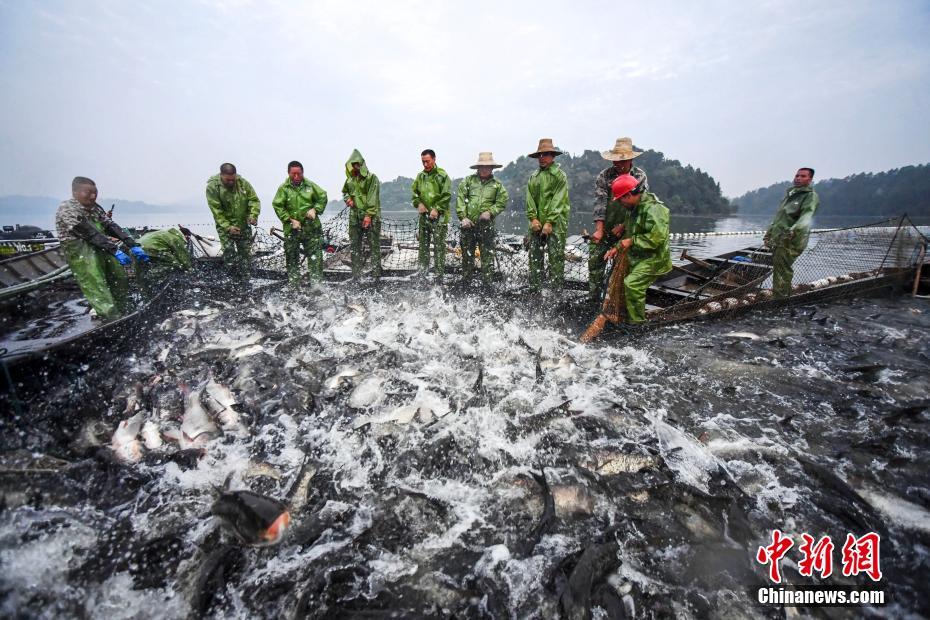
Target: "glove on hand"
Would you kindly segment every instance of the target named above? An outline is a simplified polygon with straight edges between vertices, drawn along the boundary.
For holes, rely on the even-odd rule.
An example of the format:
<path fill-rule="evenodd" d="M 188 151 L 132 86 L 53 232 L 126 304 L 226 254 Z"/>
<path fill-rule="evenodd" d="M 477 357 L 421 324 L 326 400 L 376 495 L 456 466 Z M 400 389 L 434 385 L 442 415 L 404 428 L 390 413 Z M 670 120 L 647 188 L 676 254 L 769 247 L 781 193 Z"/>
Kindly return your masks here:
<path fill-rule="evenodd" d="M 121 265 L 126 266 L 130 264 L 131 260 L 129 256 L 121 250 L 117 249 L 114 254 L 117 259 Z"/>
<path fill-rule="evenodd" d="M 141 246 L 135 246 L 129 249 L 135 258 L 144 262 L 149 262 L 150 258 Z"/>

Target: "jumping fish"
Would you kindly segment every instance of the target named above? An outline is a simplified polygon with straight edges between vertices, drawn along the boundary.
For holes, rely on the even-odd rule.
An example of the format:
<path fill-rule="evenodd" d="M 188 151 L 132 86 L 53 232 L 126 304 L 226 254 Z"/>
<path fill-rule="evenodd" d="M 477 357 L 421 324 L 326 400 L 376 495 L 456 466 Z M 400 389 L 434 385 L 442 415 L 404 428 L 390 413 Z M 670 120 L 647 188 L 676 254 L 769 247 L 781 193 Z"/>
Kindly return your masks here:
<path fill-rule="evenodd" d="M 245 544 L 255 546 L 265 546 L 277 544 L 282 539 L 290 524 L 290 514 L 285 504 L 277 500 L 246 490 L 223 492 L 212 506 L 211 513 L 227 525 L 239 540 Z"/>
<path fill-rule="evenodd" d="M 182 390 L 185 394 L 185 410 L 180 429 L 183 438 L 189 446 L 201 445 L 217 434 L 219 430 L 204 409 L 201 402 L 199 390 L 190 390 L 186 385 L 182 385 Z"/>
<path fill-rule="evenodd" d="M 143 455 L 143 449 L 138 437 L 143 425 L 143 412 L 140 411 L 130 418 L 120 422 L 112 437 L 111 446 L 113 451 L 119 460 L 129 463 L 135 463 L 142 459 Z"/>
<path fill-rule="evenodd" d="M 207 408 L 212 412 L 219 422 L 224 431 L 228 431 L 235 430 L 240 428 L 240 423 L 239 416 L 234 407 L 237 403 L 230 389 L 226 386 L 219 383 L 211 376 L 205 387 L 205 391 L 208 398 L 206 401 Z"/>

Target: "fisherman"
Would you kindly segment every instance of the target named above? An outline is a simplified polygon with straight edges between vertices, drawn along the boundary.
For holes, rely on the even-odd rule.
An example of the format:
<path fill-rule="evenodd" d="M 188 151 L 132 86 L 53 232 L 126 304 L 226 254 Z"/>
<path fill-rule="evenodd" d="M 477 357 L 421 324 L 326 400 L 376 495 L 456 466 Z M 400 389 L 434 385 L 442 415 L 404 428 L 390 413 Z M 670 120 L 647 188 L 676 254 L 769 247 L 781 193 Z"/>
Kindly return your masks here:
<path fill-rule="evenodd" d="M 629 270 L 624 279 L 624 288 L 627 322 L 635 326 L 645 321 L 645 301 L 647 288 L 660 276 L 672 270 L 669 241 L 669 209 L 652 193 L 644 190 L 639 179 L 628 174 L 618 176 L 612 184 L 612 195 L 627 211 L 627 217 L 619 232 L 622 237 L 605 255 L 605 259 L 613 260 L 621 249 L 628 251 Z"/>
<path fill-rule="evenodd" d="M 600 172 L 595 183 L 595 201 L 593 215 L 595 229 L 589 240 L 589 298 L 593 304 L 599 303 L 603 294 L 605 265 L 604 255 L 620 238 L 619 231 L 626 214 L 621 206 L 613 201 L 611 186 L 619 175 L 630 174 L 639 181 L 641 191 L 649 191 L 647 175 L 641 168 L 633 165 L 633 160 L 643 154 L 634 150 L 631 138 L 623 137 L 616 140 L 615 145 L 612 150 L 602 152 L 601 157 L 614 163 Z"/>
<path fill-rule="evenodd" d="M 126 312 L 128 303 L 128 284 L 126 272 L 123 268 L 131 263 L 131 258 L 120 247 L 127 249 L 135 259 L 148 263 L 150 258 L 134 239 L 108 217 L 103 209 L 96 202 L 98 191 L 94 181 L 85 177 L 75 177 L 72 182 L 72 199 L 62 202 L 56 214 L 56 228 L 62 251 L 79 286 L 98 317 L 104 320 L 113 320 Z"/>
<path fill-rule="evenodd" d="M 565 246 L 570 208 L 567 176 L 553 160 L 563 153 L 555 148 L 551 138 L 539 139 L 538 149 L 528 156 L 537 159 L 539 167 L 529 178 L 526 197 L 526 213 L 529 224 L 529 269 L 530 291 L 537 292 L 541 289 L 544 269 L 544 253 L 548 253 L 548 283 L 553 290 L 560 290 L 564 281 Z"/>
<path fill-rule="evenodd" d="M 192 261 L 188 246 L 188 239 L 182 232 L 175 228 L 151 231 L 140 237 L 138 241 L 147 254 L 153 259 L 152 264 L 145 272 L 145 279 L 152 283 L 160 282 L 164 277 L 173 272 L 190 270 L 192 266 Z"/>
<path fill-rule="evenodd" d="M 495 162 L 491 152 L 480 152 L 478 158 L 478 162 L 470 167 L 478 172 L 463 179 L 458 187 L 456 201 L 456 210 L 461 226 L 462 272 L 466 282 L 471 279 L 474 268 L 474 254 L 477 245 L 480 254 L 482 281 L 485 286 L 490 286 L 493 274 L 495 237 L 494 218 L 504 211 L 509 199 L 507 190 L 499 180 L 493 177 L 493 169 L 503 167 Z"/>
<path fill-rule="evenodd" d="M 798 170 L 794 178 L 793 186 L 787 189 L 785 196 L 779 206 L 772 223 L 763 238 L 763 244 L 772 249 L 773 261 L 773 292 L 775 297 L 785 298 L 791 294 L 793 275 L 793 264 L 807 246 L 812 219 L 819 205 L 819 197 L 812 187 L 814 168 L 803 167 Z"/>
<path fill-rule="evenodd" d="M 418 173 L 412 185 L 412 203 L 419 213 L 418 224 L 418 263 L 421 273 L 425 274 L 429 268 L 430 246 L 433 246 L 434 267 L 437 278 L 441 281 L 444 275 L 446 251 L 446 240 L 451 200 L 451 180 L 445 170 L 436 166 L 435 153 L 431 148 L 421 152 L 422 171 Z"/>
<path fill-rule="evenodd" d="M 355 148 L 345 164 L 346 180 L 342 188 L 343 200 L 350 209 L 349 222 L 349 234 L 351 249 L 352 277 L 356 278 L 360 275 L 363 263 L 362 242 L 364 238 L 368 240 L 372 261 L 371 275 L 376 279 L 380 278 L 381 271 L 380 238 L 381 225 L 380 184 L 378 177 L 369 171 L 360 152 Z"/>
<path fill-rule="evenodd" d="M 241 281 L 247 281 L 249 276 L 249 265 L 252 241 L 251 226 L 257 225 L 257 219 L 260 212 L 260 202 L 251 184 L 237 173 L 235 165 L 225 162 L 220 168 L 220 173 L 211 177 L 207 182 L 206 193 L 207 202 L 214 218 L 217 232 L 221 243 L 224 263 L 232 276 Z"/>
<path fill-rule="evenodd" d="M 304 177 L 304 169 L 300 161 L 290 161 L 287 168 L 288 179 L 279 186 L 272 203 L 274 209 L 282 223 L 284 235 L 284 248 L 287 276 L 291 287 L 298 287 L 300 278 L 300 260 L 301 249 L 306 257 L 308 270 L 311 281 L 320 282 L 323 274 L 322 229 L 320 218 L 326 208 L 327 194 L 321 187 Z"/>

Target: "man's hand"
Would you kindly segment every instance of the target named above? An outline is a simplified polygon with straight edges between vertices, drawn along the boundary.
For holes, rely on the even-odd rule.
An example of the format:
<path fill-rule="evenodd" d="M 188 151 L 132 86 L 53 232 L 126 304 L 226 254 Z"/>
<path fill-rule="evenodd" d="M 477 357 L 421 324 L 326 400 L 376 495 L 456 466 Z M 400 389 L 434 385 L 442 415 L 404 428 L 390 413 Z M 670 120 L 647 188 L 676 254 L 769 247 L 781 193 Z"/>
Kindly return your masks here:
<path fill-rule="evenodd" d="M 231 226 L 227 228 L 229 235 L 235 236 L 239 236 L 241 233 L 241 229 L 237 226 Z"/>
<path fill-rule="evenodd" d="M 370 216 L 366 215 L 363 220 L 362 225 L 362 227 L 366 229 L 370 227 L 372 221 Z"/>
<path fill-rule="evenodd" d="M 257 219 L 255 218 L 248 218 L 247 222 L 248 222 L 249 225 L 253 226 L 257 225 Z"/>
<path fill-rule="evenodd" d="M 316 218 L 317 214 L 315 208 L 312 208 L 307 212 L 306 219 L 311 220 L 317 219 Z"/>
<path fill-rule="evenodd" d="M 543 225 L 542 229 L 542 233 L 547 236 L 551 235 L 553 231 L 553 228 L 551 222 L 547 222 Z"/>
<path fill-rule="evenodd" d="M 433 220 L 437 220 L 439 216 L 439 214 L 438 210 L 434 208 L 430 213 L 429 217 Z"/>
<path fill-rule="evenodd" d="M 473 223 L 470 219 L 466 218 L 465 218 L 461 220 L 461 226 L 463 229 L 467 229 L 472 227 Z"/>
<path fill-rule="evenodd" d="M 592 241 L 596 244 L 598 244 L 602 241 L 604 234 L 604 222 L 601 220 L 595 222 L 595 231 L 591 234 L 590 239 Z"/>
<path fill-rule="evenodd" d="M 531 220 L 530 225 L 531 230 L 535 233 L 539 233 L 542 227 L 542 226 L 538 219 L 535 219 Z"/>
<path fill-rule="evenodd" d="M 353 208 L 356 206 L 354 200 L 351 198 L 347 198 L 345 201 L 348 207 Z"/>
<path fill-rule="evenodd" d="M 296 230 L 300 230 L 301 229 L 301 225 L 299 221 L 291 217 L 290 221 L 292 228 Z"/>
<path fill-rule="evenodd" d="M 614 259 L 618 253 L 618 248 L 615 246 L 609 249 L 604 255 L 604 260 L 609 261 Z"/>
<path fill-rule="evenodd" d="M 489 211 L 485 211 L 481 213 L 480 218 L 481 221 L 490 221 L 492 216 L 490 212 Z"/>
<path fill-rule="evenodd" d="M 628 250 L 633 244 L 633 239 L 631 238 L 627 238 L 622 240 L 620 244 L 621 246 L 624 250 Z"/>
<path fill-rule="evenodd" d="M 612 234 L 616 237 L 621 237 L 625 229 L 624 225 L 622 224 L 616 224 L 611 230 Z"/>
<path fill-rule="evenodd" d="M 419 214 L 421 215 L 426 214 L 428 210 L 426 206 L 421 202 L 420 204 L 419 202 L 417 209 Z"/>

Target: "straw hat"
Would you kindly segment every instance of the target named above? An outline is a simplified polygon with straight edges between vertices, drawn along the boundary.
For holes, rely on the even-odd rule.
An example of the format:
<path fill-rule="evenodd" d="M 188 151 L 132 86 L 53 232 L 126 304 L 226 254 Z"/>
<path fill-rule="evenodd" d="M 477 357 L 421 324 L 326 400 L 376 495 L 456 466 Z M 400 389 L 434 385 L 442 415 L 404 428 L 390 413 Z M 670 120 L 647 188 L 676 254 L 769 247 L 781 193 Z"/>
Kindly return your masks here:
<path fill-rule="evenodd" d="M 493 154 L 490 152 L 480 152 L 478 158 L 478 162 L 470 167 L 472 169 L 476 169 L 483 166 L 488 166 L 494 168 L 500 168 L 503 166 L 496 163 L 493 158 Z"/>
<path fill-rule="evenodd" d="M 563 153 L 555 147 L 554 147 L 552 138 L 541 138 L 539 142 L 537 150 L 533 153 L 527 155 L 532 158 L 538 158 L 541 154 L 548 153 L 552 153 L 557 156 Z"/>
<path fill-rule="evenodd" d="M 624 137 L 616 140 L 615 146 L 609 151 L 605 151 L 601 153 L 603 158 L 610 161 L 622 161 L 634 159 L 642 154 L 642 152 L 633 151 L 633 146 L 632 139 L 628 137 Z"/>

